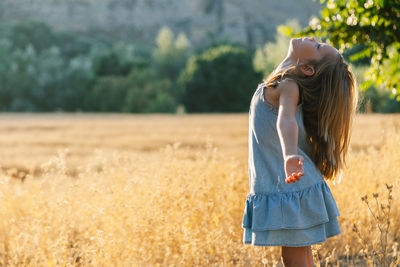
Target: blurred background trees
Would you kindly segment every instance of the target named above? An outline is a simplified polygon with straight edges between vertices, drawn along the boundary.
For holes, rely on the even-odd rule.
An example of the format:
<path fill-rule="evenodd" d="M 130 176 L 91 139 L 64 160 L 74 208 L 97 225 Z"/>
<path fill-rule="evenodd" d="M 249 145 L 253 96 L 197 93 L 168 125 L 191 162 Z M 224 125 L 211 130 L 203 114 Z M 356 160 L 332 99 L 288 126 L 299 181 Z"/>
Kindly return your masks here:
<path fill-rule="evenodd" d="M 260 73 L 254 71 L 252 64 L 252 58 L 244 48 L 230 45 L 222 45 L 209 49 L 197 56 L 193 56 L 188 63 L 179 80 L 180 85 L 183 89 L 183 103 L 189 112 L 228 112 L 247 111 L 255 86 L 262 78 Z"/>
<path fill-rule="evenodd" d="M 212 42 L 209 47 L 202 47 L 201 51 L 193 49 L 185 35 L 181 33 L 176 36 L 168 27 L 161 27 L 156 39 L 156 47 L 144 47 L 136 44 L 102 38 L 89 38 L 80 35 L 57 31 L 41 22 L 27 21 L 9 23 L 0 25 L 0 103 L 2 111 L 25 111 L 34 112 L 67 111 L 124 112 L 135 112 L 140 113 L 161 112 L 174 113 L 185 108 L 190 112 L 218 112 L 222 111 L 247 112 L 252 92 L 262 76 L 252 68 L 251 51 L 245 48 L 231 45 L 225 39 L 224 43 Z"/>
<path fill-rule="evenodd" d="M 26 21 L 0 23 L 0 110 L 37 112 L 60 111 L 131 112 L 140 113 L 163 112 L 248 112 L 251 97 L 256 87 L 286 55 L 290 38 L 301 35 L 315 35 L 341 50 L 346 60 L 351 63 L 361 89 L 360 112 L 400 112 L 400 59 L 399 55 L 400 7 L 399 1 L 342 1 L 322 1 L 326 5 L 319 16 L 311 19 L 310 26 L 303 30 L 297 20 L 290 20 L 278 28 L 275 38 L 260 46 L 250 47 L 231 41 L 225 36 L 210 35 L 210 41 L 200 47 L 194 47 L 183 33 L 175 33 L 166 26 L 160 27 L 153 46 L 112 39 L 103 36 L 92 37 L 82 34 L 56 30 L 42 22 Z"/>

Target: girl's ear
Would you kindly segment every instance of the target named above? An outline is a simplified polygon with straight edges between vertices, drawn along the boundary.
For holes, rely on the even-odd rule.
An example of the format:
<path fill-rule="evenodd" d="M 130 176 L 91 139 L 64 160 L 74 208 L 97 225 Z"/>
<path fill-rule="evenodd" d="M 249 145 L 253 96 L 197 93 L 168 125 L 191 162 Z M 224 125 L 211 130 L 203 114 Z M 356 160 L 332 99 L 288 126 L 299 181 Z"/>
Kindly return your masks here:
<path fill-rule="evenodd" d="M 314 75 L 315 71 L 314 67 L 312 65 L 308 64 L 302 64 L 304 65 L 300 65 L 300 70 L 303 74 L 307 76 L 311 76 Z"/>

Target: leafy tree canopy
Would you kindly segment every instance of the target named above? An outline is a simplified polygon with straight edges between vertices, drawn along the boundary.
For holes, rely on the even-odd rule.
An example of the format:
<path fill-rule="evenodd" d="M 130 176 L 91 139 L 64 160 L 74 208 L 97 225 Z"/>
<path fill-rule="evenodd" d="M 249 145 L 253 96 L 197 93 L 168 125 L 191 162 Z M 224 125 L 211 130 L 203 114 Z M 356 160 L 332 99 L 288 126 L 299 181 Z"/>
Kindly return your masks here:
<path fill-rule="evenodd" d="M 188 112 L 242 112 L 247 110 L 251 99 L 253 89 L 261 78 L 261 73 L 254 71 L 251 56 L 245 48 L 239 46 L 227 45 L 223 45 L 216 47 L 212 47 L 200 54 L 192 56 L 189 60 L 185 68 L 177 79 L 183 93 L 182 102 Z"/>
<path fill-rule="evenodd" d="M 350 56 L 350 61 L 356 61 L 365 57 L 370 58 L 370 66 L 366 73 L 365 82 L 359 85 L 361 90 L 365 90 L 374 85 L 381 86 L 392 92 L 392 97 L 400 93 L 400 0 L 339 0 L 335 1 L 329 0 L 320 0 L 321 3 L 326 3 L 326 5 L 320 13 L 320 16 L 312 18 L 308 27 L 302 31 L 296 33 L 289 27 L 283 26 L 278 30 L 294 37 L 309 35 L 313 35 L 322 39 L 328 43 L 338 48 L 340 52 L 362 45 L 363 49 L 357 49 L 358 51 Z M 400 94 L 396 99 L 400 102 Z"/>

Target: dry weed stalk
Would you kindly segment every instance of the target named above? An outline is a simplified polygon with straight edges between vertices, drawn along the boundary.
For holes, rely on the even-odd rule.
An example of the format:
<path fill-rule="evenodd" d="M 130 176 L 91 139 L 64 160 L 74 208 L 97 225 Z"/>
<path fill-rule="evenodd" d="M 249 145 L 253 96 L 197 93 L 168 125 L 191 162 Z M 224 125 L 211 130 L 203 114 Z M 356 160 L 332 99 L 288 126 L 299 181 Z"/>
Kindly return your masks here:
<path fill-rule="evenodd" d="M 375 261 L 373 260 L 378 260 L 380 266 L 384 267 L 389 266 L 387 262 L 388 248 L 388 237 L 390 230 L 390 224 L 391 216 L 390 218 L 391 204 L 393 199 L 392 195 L 392 191 L 393 185 L 385 184 L 388 191 L 387 202 L 386 207 L 378 201 L 379 193 L 373 193 L 372 195 L 375 200 L 376 206 L 376 211 L 374 212 L 371 207 L 368 200 L 368 195 L 361 197 L 361 201 L 365 202 L 372 216 L 377 222 L 376 226 L 377 226 L 380 232 L 380 248 L 377 252 L 372 243 L 371 247 L 372 251 L 372 255 L 367 254 L 368 260 Z M 368 252 L 367 242 L 354 222 L 352 231 L 355 232 L 362 242 L 361 243 L 364 248 L 364 250 Z"/>

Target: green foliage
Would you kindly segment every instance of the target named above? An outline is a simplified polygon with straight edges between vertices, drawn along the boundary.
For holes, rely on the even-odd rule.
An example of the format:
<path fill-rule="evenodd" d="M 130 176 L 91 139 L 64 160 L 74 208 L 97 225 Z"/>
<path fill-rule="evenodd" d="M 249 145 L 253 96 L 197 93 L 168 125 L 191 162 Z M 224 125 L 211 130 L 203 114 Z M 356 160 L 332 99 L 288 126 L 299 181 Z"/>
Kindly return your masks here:
<path fill-rule="evenodd" d="M 82 109 L 87 90 L 91 85 L 94 78 L 91 68 L 91 59 L 87 55 L 93 43 L 91 39 L 77 35 L 60 32 L 55 32 L 45 23 L 30 21 L 19 21 L 0 24 L 0 55 L 2 59 L 0 63 L 0 101 L 2 110 L 17 111 L 47 111 L 58 110 L 73 111 Z"/>
<path fill-rule="evenodd" d="M 340 52 L 357 45 L 363 45 L 365 48 L 351 56 L 350 60 L 354 61 L 366 57 L 371 58 L 371 65 L 369 69 L 366 73 L 366 79 L 365 83 L 361 84 L 360 89 L 366 90 L 373 85 L 384 87 L 391 92 L 393 97 L 397 94 L 400 94 L 400 62 L 399 58 L 400 44 L 400 2 L 397 0 L 376 1 L 368 0 L 346 0 L 332 1 L 321 1 L 326 3 L 326 7 L 322 10 L 319 18 L 313 18 L 310 22 L 310 26 L 296 35 L 305 35 L 312 34 L 320 37 L 326 40 L 333 45 L 340 48 Z"/>
<path fill-rule="evenodd" d="M 148 113 L 153 112 L 175 112 L 175 103 L 170 93 L 171 87 L 171 82 L 167 79 L 159 80 L 155 71 L 150 69 L 146 69 L 134 68 L 128 76 L 105 76 L 98 79 L 92 88 L 86 102 L 87 109 L 95 111 L 109 111 L 118 112 L 118 111 L 139 113 L 140 112 Z"/>
<path fill-rule="evenodd" d="M 172 82 L 168 78 L 163 78 L 151 68 L 151 51 L 146 48 L 122 42 L 110 42 L 94 41 L 86 37 L 70 33 L 53 31 L 50 27 L 41 22 L 16 22 L 0 25 L 0 92 L 0 99 L 1 109 L 5 111 L 47 111 L 60 110 L 69 111 L 84 110 L 88 111 L 165 112 L 175 112 L 175 107 L 177 92 L 173 90 Z M 184 37 L 179 35 L 173 46 L 180 51 L 184 51 L 185 43 Z"/>
<path fill-rule="evenodd" d="M 368 112 L 389 113 L 396 112 L 400 112 L 400 103 L 390 97 L 391 96 L 391 92 L 381 87 L 371 86 L 365 90 L 360 92 L 359 99 L 359 110 L 361 113 Z M 360 84 L 364 83 L 366 79 L 365 76 L 365 72 L 368 71 L 369 66 L 365 65 L 352 65 L 351 68 L 356 77 L 357 83 Z"/>
<path fill-rule="evenodd" d="M 82 108 L 85 91 L 91 83 L 92 76 L 90 63 L 85 58 L 77 57 L 69 61 L 65 61 L 61 55 L 59 49 L 53 46 L 43 50 L 40 53 L 36 51 L 32 45 L 28 45 L 23 49 L 12 50 L 10 41 L 3 39 L 0 43 L 0 52 L 3 56 L 3 60 L 0 63 L 0 102 L 2 110 L 19 111 L 39 111 L 62 110 L 74 110 Z"/>
<path fill-rule="evenodd" d="M 190 44 L 188 39 L 184 34 L 180 33 L 174 41 L 174 35 L 170 28 L 164 26 L 160 30 L 157 36 L 156 40 L 157 46 L 153 52 L 153 60 L 156 69 L 162 77 L 167 78 L 171 80 L 175 80 L 179 74 L 181 70 L 185 67 L 187 60 L 190 54 Z"/>
<path fill-rule="evenodd" d="M 125 64 L 119 61 L 119 60 L 116 54 L 112 53 L 109 54 L 98 58 L 95 58 L 93 66 L 94 71 L 97 76 L 116 75 L 121 75 L 123 76 L 127 74 L 130 70 L 132 66 L 129 64 Z"/>
<path fill-rule="evenodd" d="M 97 76 L 116 75 L 120 75 L 125 76 L 129 74 L 131 70 L 135 67 L 148 67 L 149 63 L 146 63 L 147 60 L 143 58 L 136 55 L 135 51 L 135 47 L 131 44 L 127 44 L 123 42 L 116 42 L 111 48 L 105 47 L 107 48 L 98 48 L 97 55 L 94 51 L 95 56 L 93 56 L 93 70 Z"/>
<path fill-rule="evenodd" d="M 171 81 L 165 78 L 163 79 L 159 79 L 156 72 L 150 69 L 134 69 L 127 78 L 129 84 L 129 88 L 127 93 L 126 100 L 122 109 L 125 112 L 143 112 L 147 113 L 154 112 L 164 112 L 173 113 L 176 109 L 176 104 L 171 94 Z"/>
<path fill-rule="evenodd" d="M 53 31 L 51 27 L 42 22 L 26 20 L 28 21 L 13 21 L 6 23 L 2 23 L 0 26 L 0 39 L 5 39 L 11 42 L 13 49 L 24 49 L 30 44 L 36 52 L 39 53 L 51 47 L 57 47 L 60 49 L 60 53 L 65 59 L 69 59 L 81 55 L 87 54 L 91 48 L 92 45 L 98 41 L 85 36 L 65 32 Z"/>
<path fill-rule="evenodd" d="M 252 66 L 252 61 L 246 49 L 238 46 L 214 44 L 200 55 L 192 58 L 193 63 L 186 64 L 192 52 L 187 38 L 181 33 L 175 38 L 172 32 L 165 27 L 161 29 L 157 39 L 157 46 L 152 52 L 151 48 L 128 43 L 93 39 L 73 33 L 55 31 L 50 27 L 42 23 L 29 21 L 0 24 L 0 101 L 1 109 L 5 111 L 52 111 L 56 110 L 69 111 L 158 112 L 176 112 L 185 108 L 184 103 L 189 111 L 247 111 L 251 96 L 255 86 L 261 78 L 261 73 L 255 72 Z M 177 77 L 181 77 L 178 83 Z"/>
<path fill-rule="evenodd" d="M 365 50 L 366 46 L 364 45 L 356 44 L 350 48 L 344 50 L 342 54 L 344 58 L 347 62 L 351 62 L 354 65 L 360 66 L 361 65 L 367 65 L 370 63 L 371 59 L 371 57 L 367 55 L 358 54 L 362 51 Z"/>
<path fill-rule="evenodd" d="M 390 97 L 391 93 L 386 90 L 381 90 L 375 86 L 371 86 L 366 90 L 361 92 L 361 96 L 363 100 L 360 104 L 360 112 L 369 112 L 390 113 L 400 113 L 400 102 L 395 100 Z"/>
<path fill-rule="evenodd" d="M 53 32 L 49 26 L 41 22 L 29 21 L 23 21 L 21 22 L 11 22 L 4 24 L 0 25 L 0 38 L 7 39 L 12 43 L 13 49 L 25 49 L 28 45 L 32 46 L 34 50 L 40 53 L 44 50 L 49 48 L 56 43 L 56 37 Z"/>
<path fill-rule="evenodd" d="M 125 77 L 115 76 L 106 76 L 104 77 L 99 77 L 91 89 L 85 104 L 87 109 L 93 111 L 100 111 L 107 112 L 105 111 L 115 112 L 120 111 L 124 103 L 126 96 L 128 88 L 128 82 Z"/>
<path fill-rule="evenodd" d="M 261 77 L 260 73 L 255 72 L 252 65 L 252 60 L 250 55 L 244 48 L 227 45 L 211 48 L 200 54 L 190 58 L 185 70 L 181 74 L 179 78 L 179 83 L 183 90 L 183 95 L 182 100 L 185 107 L 188 112 L 239 112 L 247 111 L 254 88 Z"/>

